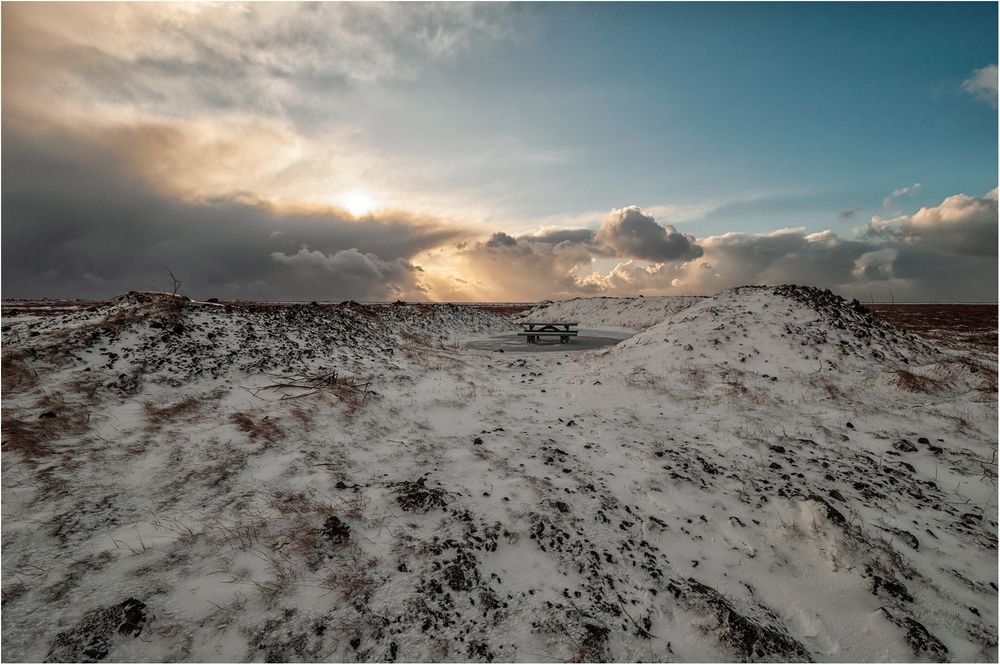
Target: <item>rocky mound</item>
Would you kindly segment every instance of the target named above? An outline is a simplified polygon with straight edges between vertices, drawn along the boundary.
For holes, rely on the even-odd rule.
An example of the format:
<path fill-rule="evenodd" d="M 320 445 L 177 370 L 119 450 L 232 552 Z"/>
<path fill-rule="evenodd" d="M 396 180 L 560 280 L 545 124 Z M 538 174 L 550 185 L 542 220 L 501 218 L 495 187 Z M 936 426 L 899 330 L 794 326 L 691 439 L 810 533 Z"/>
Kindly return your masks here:
<path fill-rule="evenodd" d="M 7 364 L 65 369 L 77 368 L 106 375 L 108 384 L 126 394 L 135 394 L 144 380 L 178 386 L 200 377 L 222 379 L 235 372 L 254 374 L 265 372 L 300 373 L 331 365 L 360 370 L 392 363 L 400 351 L 414 342 L 444 343 L 457 334 L 479 333 L 508 325 L 507 318 L 476 307 L 430 304 L 365 305 L 350 301 L 338 305 L 242 303 L 202 303 L 171 294 L 130 292 L 109 304 L 88 307 L 71 313 L 33 318 L 4 326 Z"/>

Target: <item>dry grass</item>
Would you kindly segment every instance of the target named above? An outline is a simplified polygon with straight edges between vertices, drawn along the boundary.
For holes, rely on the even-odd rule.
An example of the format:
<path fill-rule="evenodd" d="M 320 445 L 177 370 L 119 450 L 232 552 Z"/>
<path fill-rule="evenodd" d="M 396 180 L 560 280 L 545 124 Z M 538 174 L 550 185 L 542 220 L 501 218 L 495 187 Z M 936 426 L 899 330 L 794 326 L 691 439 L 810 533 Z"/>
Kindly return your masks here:
<path fill-rule="evenodd" d="M 243 471 L 248 465 L 249 453 L 229 445 L 227 446 L 210 446 L 207 450 L 206 459 L 187 475 L 187 479 L 193 479 L 203 481 L 210 487 L 214 487 L 226 481 L 233 476 Z"/>
<path fill-rule="evenodd" d="M 28 365 L 28 353 L 22 349 L 5 348 L 0 357 L 0 372 L 2 372 L 2 389 L 5 397 L 9 397 L 11 393 L 27 391 L 37 386 L 37 372 Z"/>
<path fill-rule="evenodd" d="M 945 382 L 934 378 L 914 373 L 904 369 L 898 369 L 894 371 L 896 383 L 900 388 L 909 392 L 918 393 L 930 393 L 941 389 L 947 386 Z"/>
<path fill-rule="evenodd" d="M 336 569 L 329 570 L 320 583 L 320 587 L 334 591 L 339 592 L 345 600 L 350 600 L 372 588 L 378 582 L 372 573 L 378 562 L 376 559 L 365 554 L 360 548 L 352 547 L 348 556 L 338 559 Z"/>
<path fill-rule="evenodd" d="M 321 397 L 330 393 L 347 406 L 347 415 L 351 415 L 370 397 L 378 395 L 369 388 L 372 379 L 339 374 L 336 370 L 324 370 L 319 372 L 289 376 L 280 376 L 277 382 L 263 386 L 252 392 L 255 396 L 262 391 L 274 391 L 281 394 L 280 401 L 288 401 L 311 397 Z M 306 424 L 311 421 L 311 414 L 300 408 L 292 414 Z"/>
<path fill-rule="evenodd" d="M 201 401 L 193 397 L 188 397 L 176 403 L 163 407 L 157 407 L 150 401 L 143 402 L 143 408 L 148 421 L 146 429 L 150 431 L 158 429 L 177 417 L 181 415 L 193 413 L 199 409 L 202 405 Z"/>
<path fill-rule="evenodd" d="M 314 502 L 301 492 L 295 493 L 276 492 L 266 495 L 266 503 L 284 517 L 299 515 L 307 515 L 311 514 L 328 515 L 334 512 L 333 506 L 327 503 Z"/>
<path fill-rule="evenodd" d="M 219 534 L 218 541 L 234 550 L 246 552 L 251 550 L 269 531 L 267 517 L 258 510 L 248 510 L 238 515 L 236 521 L 225 524 L 219 521 L 209 522 L 205 524 Z"/>
<path fill-rule="evenodd" d="M 284 435 L 282 431 L 267 415 L 257 421 L 248 413 L 244 411 L 237 411 L 230 415 L 230 421 L 241 431 L 247 434 L 250 439 L 255 440 L 261 439 L 268 444 L 273 444 Z"/>
<path fill-rule="evenodd" d="M 304 428 L 308 428 L 312 426 L 316 411 L 314 408 L 307 409 L 302 407 L 301 405 L 295 404 L 290 411 L 291 416 Z"/>
<path fill-rule="evenodd" d="M 91 376 L 89 372 L 88 375 L 74 378 L 67 383 L 67 387 L 73 392 L 88 400 L 95 400 L 102 385 L 100 380 Z"/>
<path fill-rule="evenodd" d="M 19 452 L 29 461 L 52 454 L 51 443 L 62 437 L 81 435 L 89 429 L 90 412 L 82 405 L 63 402 L 61 398 L 45 395 L 36 402 L 36 408 L 43 412 L 37 416 L 27 415 L 18 410 L 4 409 L 2 420 L 3 431 L 2 450 L 7 451 Z"/>
<path fill-rule="evenodd" d="M 347 303 L 340 306 L 345 306 L 352 311 L 370 320 L 378 322 L 382 320 L 382 317 L 377 310 L 369 306 L 358 303 L 356 302 L 350 301 Z"/>
<path fill-rule="evenodd" d="M 998 378 L 996 365 L 987 363 L 966 355 L 961 356 L 949 356 L 939 362 L 937 376 L 940 381 L 947 382 L 952 378 L 966 378 L 970 380 L 974 377 L 979 383 L 975 390 L 994 400 L 998 389 Z"/>
<path fill-rule="evenodd" d="M 301 579 L 301 575 L 295 571 L 293 566 L 287 559 L 274 555 L 258 555 L 269 562 L 274 575 L 273 579 L 263 582 L 253 580 L 249 581 L 257 588 L 265 602 L 270 602 L 285 593 Z"/>

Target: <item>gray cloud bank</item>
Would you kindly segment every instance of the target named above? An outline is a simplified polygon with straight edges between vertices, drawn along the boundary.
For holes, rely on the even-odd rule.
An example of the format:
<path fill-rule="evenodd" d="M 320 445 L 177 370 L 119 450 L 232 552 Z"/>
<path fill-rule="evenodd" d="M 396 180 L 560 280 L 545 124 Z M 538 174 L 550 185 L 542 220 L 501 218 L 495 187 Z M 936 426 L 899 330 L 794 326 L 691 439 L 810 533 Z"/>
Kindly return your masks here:
<path fill-rule="evenodd" d="M 132 289 L 166 288 L 165 265 L 183 281 L 185 292 L 200 298 L 363 299 L 427 298 L 419 270 L 409 263 L 415 254 L 456 240 L 469 232 L 461 227 L 398 215 L 354 221 L 334 212 L 282 213 L 263 205 L 230 201 L 186 202 L 157 191 L 140 178 L 128 175 L 128 164 L 71 136 L 58 133 L 26 136 L 4 127 L 3 142 L 3 297 L 102 297 Z"/>

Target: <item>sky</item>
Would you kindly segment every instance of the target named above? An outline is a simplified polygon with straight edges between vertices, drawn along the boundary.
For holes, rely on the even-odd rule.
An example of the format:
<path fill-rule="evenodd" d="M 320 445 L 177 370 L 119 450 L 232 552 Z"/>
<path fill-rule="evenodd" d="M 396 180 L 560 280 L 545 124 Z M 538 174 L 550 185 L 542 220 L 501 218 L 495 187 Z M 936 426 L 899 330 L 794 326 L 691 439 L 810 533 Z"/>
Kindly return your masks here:
<path fill-rule="evenodd" d="M 516 3 L 188 3 L 3 3 L 2 8 L 2 297 L 105 298 L 130 290 L 169 290 L 168 266 L 191 297 L 221 299 L 527 301 L 585 296 L 711 294 L 741 284 L 800 283 L 874 301 L 997 301 L 997 3 Z"/>

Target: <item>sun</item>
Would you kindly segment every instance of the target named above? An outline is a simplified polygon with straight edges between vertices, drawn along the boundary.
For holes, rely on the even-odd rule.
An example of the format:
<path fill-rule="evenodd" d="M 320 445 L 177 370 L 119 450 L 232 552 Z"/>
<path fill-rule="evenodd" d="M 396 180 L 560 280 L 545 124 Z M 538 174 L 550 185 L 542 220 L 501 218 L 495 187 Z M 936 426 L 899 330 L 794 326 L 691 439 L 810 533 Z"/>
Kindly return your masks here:
<path fill-rule="evenodd" d="M 352 190 L 340 194 L 335 197 L 335 202 L 344 208 L 354 217 L 361 217 L 371 212 L 375 207 L 375 202 L 373 198 L 369 193 L 362 190 Z"/>

